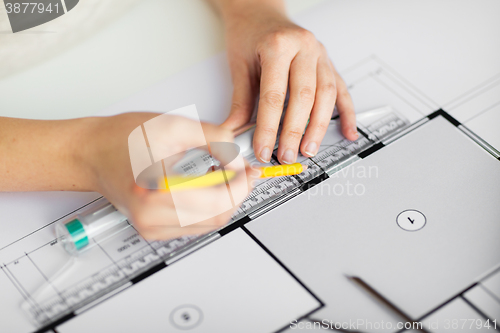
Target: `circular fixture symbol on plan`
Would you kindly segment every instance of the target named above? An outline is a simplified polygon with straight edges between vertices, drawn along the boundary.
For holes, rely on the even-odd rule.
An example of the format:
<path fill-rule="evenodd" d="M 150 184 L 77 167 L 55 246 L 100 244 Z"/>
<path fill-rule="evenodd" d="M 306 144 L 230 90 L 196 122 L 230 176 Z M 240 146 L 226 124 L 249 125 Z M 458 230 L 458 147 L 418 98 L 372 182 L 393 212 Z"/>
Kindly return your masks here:
<path fill-rule="evenodd" d="M 200 308 L 196 306 L 192 305 L 181 305 L 173 310 L 170 315 L 170 321 L 174 327 L 184 330 L 189 330 L 194 328 L 200 324 L 203 318 L 203 314 Z"/>
<path fill-rule="evenodd" d="M 403 229 L 407 231 L 416 231 L 421 229 L 425 226 L 426 222 L 426 217 L 420 212 L 416 210 L 410 209 L 402 212 L 397 216 L 396 220 L 398 225 Z"/>

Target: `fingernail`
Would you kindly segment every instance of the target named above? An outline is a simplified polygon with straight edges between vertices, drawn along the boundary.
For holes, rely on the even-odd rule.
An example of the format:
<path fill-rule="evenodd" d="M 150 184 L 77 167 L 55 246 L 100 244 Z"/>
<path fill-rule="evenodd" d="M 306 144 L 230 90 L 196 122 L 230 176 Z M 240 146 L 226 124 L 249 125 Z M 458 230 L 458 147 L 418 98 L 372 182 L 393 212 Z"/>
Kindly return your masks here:
<path fill-rule="evenodd" d="M 260 154 L 260 158 L 263 162 L 268 163 L 270 162 L 271 156 L 271 150 L 267 147 L 265 147 L 261 150 Z"/>
<path fill-rule="evenodd" d="M 305 148 L 305 153 L 309 156 L 314 156 L 317 152 L 317 144 L 315 142 L 311 142 L 307 144 Z"/>
<path fill-rule="evenodd" d="M 282 156 L 282 161 L 287 164 L 291 164 L 295 162 L 295 156 L 294 152 L 291 149 L 287 149 Z"/>
<path fill-rule="evenodd" d="M 352 133 L 356 138 L 357 139 L 359 135 L 358 136 L 357 127 L 353 127 L 351 130 Z"/>

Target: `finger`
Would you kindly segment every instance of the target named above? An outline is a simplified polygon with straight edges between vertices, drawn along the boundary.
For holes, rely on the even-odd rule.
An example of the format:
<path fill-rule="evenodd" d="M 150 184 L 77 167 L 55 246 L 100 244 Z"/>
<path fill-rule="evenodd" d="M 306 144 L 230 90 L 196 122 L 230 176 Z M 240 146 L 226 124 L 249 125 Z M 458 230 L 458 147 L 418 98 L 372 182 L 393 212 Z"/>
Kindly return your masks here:
<path fill-rule="evenodd" d="M 223 127 L 208 123 L 202 122 L 202 127 L 205 138 L 207 143 L 210 144 L 210 142 L 234 142 L 234 136 L 231 130 Z"/>
<path fill-rule="evenodd" d="M 143 237 L 150 239 L 168 239 L 190 234 L 199 234 L 206 233 L 221 227 L 228 221 L 241 202 L 234 202 L 235 206 L 221 213 L 214 210 L 215 206 L 209 202 L 203 202 L 207 196 L 205 192 L 202 197 L 197 199 L 192 197 L 187 206 L 180 200 L 175 199 L 175 205 L 167 193 L 149 192 L 149 195 L 138 196 L 140 200 L 135 200 L 136 204 L 132 216 L 132 221 Z M 250 173 L 251 169 L 247 168 L 245 174 L 238 177 L 230 182 L 243 182 L 247 191 L 251 192 L 251 183 L 254 178 L 250 176 L 246 177 L 244 176 Z M 193 202 L 197 202 L 196 210 L 193 209 Z M 200 206 L 205 206 L 205 211 L 199 210 Z M 191 221 L 198 221 L 195 223 L 187 225 L 185 224 Z M 221 199 L 221 196 L 216 194 L 212 196 Z M 185 191 L 186 195 L 194 191 Z M 181 219 L 185 226 L 181 227 Z M 210 198 L 214 192 L 209 193 Z M 224 192 L 228 193 L 226 187 Z M 235 189 L 232 185 L 230 189 Z M 220 205 L 216 201 L 215 205 Z"/>
<path fill-rule="evenodd" d="M 139 193 L 135 193 L 135 198 L 137 202 L 135 211 L 147 210 L 148 218 L 144 218 L 141 213 L 141 220 L 152 221 L 156 220 L 156 217 L 162 217 L 160 208 L 171 208 L 180 212 L 187 211 L 205 214 L 207 216 L 214 216 L 238 206 L 247 197 L 251 190 L 252 181 L 256 178 L 251 173 L 252 169 L 248 168 L 237 173 L 235 177 L 215 186 L 203 188 L 179 190 L 175 190 L 175 185 L 172 192 L 162 191 L 149 191 L 145 190 Z M 170 223 L 168 219 L 164 219 L 162 223 Z"/>
<path fill-rule="evenodd" d="M 235 137 L 241 134 L 242 134 L 250 129 L 256 125 L 255 123 L 251 122 L 250 122 L 245 125 L 235 130 L 233 130 L 233 134 Z"/>
<path fill-rule="evenodd" d="M 156 197 L 148 200 L 150 204 L 154 201 L 154 205 L 170 205 L 176 209 L 204 213 L 208 215 L 215 215 L 233 208 L 233 203 L 236 198 L 245 198 L 249 193 L 248 178 L 246 172 L 244 171 L 238 173 L 236 177 L 230 180 L 226 183 L 211 187 L 186 190 L 182 190 L 174 191 L 170 193 L 156 192 L 150 195 Z M 170 200 L 168 196 L 172 196 L 175 200 Z M 239 199 L 234 205 L 239 205 Z"/>
<path fill-rule="evenodd" d="M 203 147 L 210 142 L 234 142 L 234 136 L 232 131 L 226 128 L 212 124 L 191 119 L 178 115 L 162 114 L 150 119 L 143 124 L 146 134 L 147 144 L 153 149 L 158 150 L 156 155 L 161 156 L 172 156 L 176 154 L 183 153 L 189 149 Z M 157 114 L 147 114 L 150 117 Z"/>
<path fill-rule="evenodd" d="M 180 147 L 186 149 L 166 158 L 162 162 L 168 177 L 173 176 L 180 171 L 175 167 L 181 159 L 186 167 L 191 168 L 189 156 L 195 161 L 201 161 L 200 159 L 204 159 L 203 155 L 210 154 L 224 165 L 228 163 L 238 155 L 238 147 L 233 143 L 234 139 L 233 133 L 229 130 L 222 127 L 207 123 L 201 122 L 202 141 L 198 142 L 199 146 L 193 147 L 185 144 L 189 141 L 189 131 L 183 132 L 176 131 L 175 133 L 171 133 L 171 139 L 168 144 L 177 151 L 181 150 Z M 184 126 L 184 129 L 189 130 L 190 126 Z M 195 129 L 199 131 L 199 124 Z M 196 151 L 191 150 L 195 148 Z"/>
<path fill-rule="evenodd" d="M 202 126 L 205 137 L 208 144 L 208 150 L 211 155 L 222 163 L 222 165 L 226 165 L 228 163 L 237 155 L 239 151 L 237 146 L 233 144 L 234 140 L 234 136 L 232 131 L 226 128 L 207 123 L 202 123 Z"/>
<path fill-rule="evenodd" d="M 234 209 L 227 210 L 221 213 L 209 215 L 191 210 L 182 210 L 177 207 L 169 206 L 157 206 L 153 207 L 143 207 L 139 212 L 135 214 L 132 220 L 138 230 L 160 230 L 163 228 L 170 231 L 171 236 L 175 236 L 181 234 L 187 234 L 180 229 L 188 227 L 189 225 L 191 230 L 206 227 L 212 229 L 218 226 L 218 224 L 214 225 L 214 218 L 229 211 L 233 211 Z"/>
<path fill-rule="evenodd" d="M 312 157 L 317 154 L 319 147 L 328 128 L 335 105 L 337 92 L 336 91 L 336 83 L 334 73 L 331 68 L 328 60 L 324 58 L 320 58 L 318 62 L 317 73 L 317 84 L 315 101 L 307 128 L 301 144 L 301 151 L 304 156 Z"/>
<path fill-rule="evenodd" d="M 333 67 L 333 63 L 331 65 L 334 71 L 336 80 L 337 88 L 337 99 L 336 103 L 341 123 L 342 132 L 347 139 L 353 141 L 357 139 L 358 137 L 354 107 L 351 97 L 343 80 Z"/>
<path fill-rule="evenodd" d="M 234 69 L 232 78 L 234 87 L 233 90 L 232 101 L 230 113 L 226 121 L 221 126 L 232 131 L 236 130 L 250 121 L 254 109 L 257 90 L 257 82 L 254 82 L 246 64 L 243 63 Z"/>
<path fill-rule="evenodd" d="M 164 240 L 173 239 L 188 235 L 199 235 L 208 233 L 213 231 L 221 227 L 224 223 L 217 223 L 219 224 L 211 223 L 213 224 L 206 225 L 196 224 L 188 226 L 182 227 L 178 225 L 157 225 L 140 228 L 136 228 L 143 238 L 150 240 Z"/>
<path fill-rule="evenodd" d="M 177 115 L 163 114 L 147 121 L 141 126 L 144 130 L 146 139 L 151 149 L 151 153 L 155 161 L 184 152 L 189 149 L 206 145 L 206 140 L 203 132 L 200 126 L 200 122 Z"/>
<path fill-rule="evenodd" d="M 257 123 L 253 141 L 253 146 L 256 157 L 262 162 L 267 163 L 270 161 L 272 152 L 274 148 L 286 93 L 290 63 L 291 59 L 281 56 L 277 56 L 262 62 L 262 68 L 260 96 L 257 118 Z"/>
<path fill-rule="evenodd" d="M 201 222 L 183 227 L 170 225 L 154 225 L 139 229 L 138 230 L 142 237 L 152 240 L 164 240 L 177 238 L 188 235 L 200 235 L 212 232 L 226 225 L 234 211 L 229 211 Z"/>
<path fill-rule="evenodd" d="M 290 69 L 290 98 L 282 128 L 277 156 L 280 162 L 286 164 L 295 163 L 298 149 L 300 143 L 310 114 L 315 100 L 316 88 L 317 57 L 301 52 L 299 52 L 292 62 Z"/>
<path fill-rule="evenodd" d="M 149 206 L 137 206 L 131 209 L 130 219 L 137 230 L 141 232 L 155 226 L 168 226 L 172 230 L 176 229 L 181 228 L 176 210 L 169 205 L 158 205 L 153 207 Z"/>

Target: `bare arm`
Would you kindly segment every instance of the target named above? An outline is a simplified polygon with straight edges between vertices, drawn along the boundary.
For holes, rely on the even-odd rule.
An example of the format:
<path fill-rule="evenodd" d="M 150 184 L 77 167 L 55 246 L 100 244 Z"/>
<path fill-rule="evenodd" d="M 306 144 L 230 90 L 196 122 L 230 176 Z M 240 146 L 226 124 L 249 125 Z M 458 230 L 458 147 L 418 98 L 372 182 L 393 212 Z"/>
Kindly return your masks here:
<path fill-rule="evenodd" d="M 95 188 L 93 171 L 89 164 L 89 159 L 85 156 L 88 152 L 88 133 L 92 123 L 96 122 L 95 118 L 50 121 L 8 118 L 0 117 L 0 184 L 0 191 L 47 191 L 56 190 L 89 191 Z"/>
<path fill-rule="evenodd" d="M 132 131 L 145 122 L 159 115 L 154 113 L 129 113 L 108 117 L 96 117 L 67 120 L 47 121 L 4 118 L 0 117 L 0 191 L 48 191 L 59 190 L 82 191 L 93 191 L 101 193 L 121 211 L 131 219 L 142 236 L 151 239 L 172 239 L 183 235 L 206 233 L 222 226 L 229 220 L 232 213 L 237 207 L 229 208 L 221 213 L 219 199 L 227 197 L 227 187 L 223 185 L 185 191 L 177 194 L 174 201 L 171 194 L 155 191 L 140 190 L 135 183 L 129 155 L 128 138 Z M 196 122 L 179 116 L 172 116 L 164 126 L 157 139 L 166 146 L 185 151 L 193 147 L 190 137 Z M 214 125 L 202 123 L 203 131 L 207 142 L 230 142 L 234 139 L 231 132 Z M 232 182 L 241 189 L 250 189 L 251 177 L 247 178 L 243 169 Z M 199 216 L 211 216 L 196 224 L 181 227 L 179 216 L 186 220 L 200 220 Z"/>

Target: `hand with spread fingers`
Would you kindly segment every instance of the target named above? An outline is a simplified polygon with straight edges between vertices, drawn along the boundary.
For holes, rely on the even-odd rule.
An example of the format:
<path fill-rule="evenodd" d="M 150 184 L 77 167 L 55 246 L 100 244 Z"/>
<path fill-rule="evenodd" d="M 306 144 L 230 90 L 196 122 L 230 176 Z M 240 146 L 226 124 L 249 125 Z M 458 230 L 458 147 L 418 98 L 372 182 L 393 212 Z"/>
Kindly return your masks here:
<path fill-rule="evenodd" d="M 282 164 L 295 163 L 299 151 L 305 156 L 311 157 L 317 153 L 336 105 L 341 121 L 342 132 L 347 139 L 355 141 L 358 137 L 353 104 L 344 82 L 335 69 L 324 47 L 312 33 L 293 23 L 286 15 L 283 0 L 242 0 L 238 1 L 212 0 L 220 10 L 225 23 L 228 56 L 234 88 L 230 115 L 223 125 L 227 128 L 233 130 L 245 125 L 250 119 L 255 106 L 256 96 L 260 94 L 257 117 L 257 124 L 253 145 L 256 157 L 262 162 L 269 162 L 275 143 L 287 90 L 289 90 L 289 102 L 283 122 L 277 157 Z"/>

